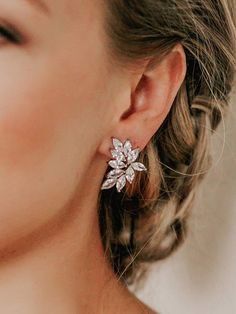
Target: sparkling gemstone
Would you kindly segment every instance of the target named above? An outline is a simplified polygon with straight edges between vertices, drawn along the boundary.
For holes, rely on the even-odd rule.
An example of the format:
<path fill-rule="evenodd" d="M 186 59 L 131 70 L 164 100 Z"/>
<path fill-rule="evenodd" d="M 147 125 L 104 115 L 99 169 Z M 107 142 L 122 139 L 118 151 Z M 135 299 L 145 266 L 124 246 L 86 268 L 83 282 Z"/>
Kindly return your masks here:
<path fill-rule="evenodd" d="M 113 168 L 122 168 L 126 167 L 125 163 L 124 162 L 120 162 L 116 160 L 110 160 L 108 164 Z"/>
<path fill-rule="evenodd" d="M 117 180 L 115 177 L 114 178 L 110 178 L 104 181 L 104 183 L 102 185 L 101 189 L 108 189 L 112 187 L 116 184 Z"/>
<path fill-rule="evenodd" d="M 107 175 L 107 178 L 117 177 L 124 173 L 124 170 L 117 168 L 118 169 L 114 169 L 110 171 Z"/>
<path fill-rule="evenodd" d="M 130 140 L 127 139 L 124 144 L 124 154 L 127 158 L 129 152 L 132 150 L 132 145 L 130 141 Z"/>
<path fill-rule="evenodd" d="M 126 178 L 131 184 L 135 176 L 135 173 L 132 167 L 130 165 L 126 171 Z"/>
<path fill-rule="evenodd" d="M 116 150 L 111 150 L 111 153 L 113 157 L 114 158 L 119 161 L 121 161 L 125 160 L 125 157 L 122 151 Z"/>
<path fill-rule="evenodd" d="M 125 185 L 126 183 L 126 179 L 125 175 L 121 175 L 123 176 L 119 177 L 116 183 L 116 187 L 118 191 L 119 193 Z"/>
<path fill-rule="evenodd" d="M 128 153 L 128 157 L 127 160 L 129 164 L 133 162 L 137 159 L 138 156 L 140 151 L 139 150 L 138 148 L 137 148 L 133 150 Z"/>
<path fill-rule="evenodd" d="M 112 140 L 114 148 L 117 150 L 123 150 L 123 143 L 119 140 L 117 138 L 113 138 Z"/>
<path fill-rule="evenodd" d="M 131 164 L 131 165 L 134 170 L 141 171 L 148 170 L 146 168 L 142 163 L 138 162 L 135 162 Z"/>

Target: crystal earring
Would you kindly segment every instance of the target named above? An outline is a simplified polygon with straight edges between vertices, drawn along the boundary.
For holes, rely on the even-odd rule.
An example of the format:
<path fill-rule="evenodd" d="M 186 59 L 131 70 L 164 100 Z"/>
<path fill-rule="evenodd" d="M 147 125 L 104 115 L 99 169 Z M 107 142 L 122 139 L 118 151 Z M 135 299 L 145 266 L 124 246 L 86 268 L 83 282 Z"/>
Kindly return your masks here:
<path fill-rule="evenodd" d="M 131 184 L 134 179 L 135 175 L 135 171 L 147 171 L 146 167 L 140 162 L 135 162 L 141 150 L 138 148 L 133 149 L 132 145 L 130 140 L 128 138 L 123 144 L 119 139 L 112 137 L 112 142 L 115 149 L 111 149 L 111 153 L 113 158 L 108 163 L 109 166 L 113 168 L 113 169 L 109 171 L 106 175 L 106 179 L 101 186 L 101 190 L 105 189 L 109 189 L 116 185 L 117 190 L 119 193 L 123 189 L 126 184 L 126 180 Z"/>

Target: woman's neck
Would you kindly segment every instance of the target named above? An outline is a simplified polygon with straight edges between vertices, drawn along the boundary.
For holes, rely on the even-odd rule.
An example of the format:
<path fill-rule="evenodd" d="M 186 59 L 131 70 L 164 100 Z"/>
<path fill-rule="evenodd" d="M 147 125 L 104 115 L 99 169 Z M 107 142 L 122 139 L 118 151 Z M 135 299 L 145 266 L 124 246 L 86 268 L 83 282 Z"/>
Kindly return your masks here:
<path fill-rule="evenodd" d="M 134 296 L 128 290 L 116 277 L 104 254 L 98 222 L 98 188 L 104 168 L 101 172 L 96 174 L 97 164 L 94 169 L 90 168 L 94 184 L 90 182 L 91 176 L 88 174 L 66 205 L 58 213 L 58 217 L 54 217 L 52 221 L 43 226 L 32 234 L 25 238 L 18 239 L 17 243 L 13 243 L 4 249 L 0 250 L 0 312 L 6 314 L 33 314 L 52 313 L 63 314 L 94 313 L 98 314 L 125 313 L 149 313 L 143 310 L 147 308 Z"/>
<path fill-rule="evenodd" d="M 85 201 L 86 206 L 66 208 L 62 210 L 57 220 L 45 226 L 26 239 L 21 239 L 11 247 L 11 251 L 7 249 L 1 252 L 0 275 L 0 313 L 9 314 L 15 313 L 22 314 L 55 313 L 59 314 L 86 313 L 99 313 L 97 310 L 102 304 L 103 299 L 105 308 L 110 293 L 112 299 L 112 295 L 122 290 L 116 281 L 115 277 L 105 259 L 99 232 L 96 204 L 92 207 L 88 207 Z M 106 313 L 105 310 L 101 313 Z"/>

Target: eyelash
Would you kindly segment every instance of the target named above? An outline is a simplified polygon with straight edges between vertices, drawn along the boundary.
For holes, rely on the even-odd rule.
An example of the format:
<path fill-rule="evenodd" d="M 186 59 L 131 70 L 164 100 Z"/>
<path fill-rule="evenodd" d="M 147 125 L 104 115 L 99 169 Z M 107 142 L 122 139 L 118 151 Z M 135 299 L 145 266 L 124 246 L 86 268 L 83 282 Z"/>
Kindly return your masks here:
<path fill-rule="evenodd" d="M 9 41 L 13 43 L 16 43 L 17 44 L 21 42 L 20 36 L 17 33 L 14 29 L 10 29 L 9 27 L 9 29 L 5 27 L 0 25 L 0 37 L 2 36 L 6 38 Z"/>

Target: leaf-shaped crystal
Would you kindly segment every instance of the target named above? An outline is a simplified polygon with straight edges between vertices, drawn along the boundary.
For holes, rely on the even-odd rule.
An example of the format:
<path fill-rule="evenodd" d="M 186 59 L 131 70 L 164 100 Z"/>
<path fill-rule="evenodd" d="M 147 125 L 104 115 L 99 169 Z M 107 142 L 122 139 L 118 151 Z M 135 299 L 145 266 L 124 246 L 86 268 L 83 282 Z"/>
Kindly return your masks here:
<path fill-rule="evenodd" d="M 117 168 L 124 168 L 126 166 L 124 162 L 120 162 L 116 160 L 110 160 L 108 163 L 111 167 L 116 169 Z"/>
<path fill-rule="evenodd" d="M 123 175 L 120 177 L 119 178 L 116 183 L 116 187 L 118 192 L 120 192 L 125 185 L 126 183 L 126 179 L 125 175 Z"/>
<path fill-rule="evenodd" d="M 117 177 L 124 173 L 124 170 L 117 168 L 118 169 L 114 169 L 110 171 L 107 175 L 107 178 Z"/>
<path fill-rule="evenodd" d="M 128 153 L 128 157 L 127 158 L 128 164 L 132 163 L 133 162 L 137 159 L 138 156 L 140 151 L 139 148 L 137 148 L 133 150 Z"/>
<path fill-rule="evenodd" d="M 135 162 L 131 164 L 131 165 L 134 170 L 141 171 L 147 170 L 145 166 L 140 162 Z"/>
<path fill-rule="evenodd" d="M 101 189 L 108 189 L 112 187 L 116 184 L 117 180 L 117 179 L 115 176 L 114 178 L 110 178 L 104 181 L 104 183 L 102 185 Z"/>
<path fill-rule="evenodd" d="M 127 170 L 126 171 L 126 179 L 130 182 L 128 183 L 132 183 L 133 180 L 135 176 L 134 168 L 133 170 L 132 166 L 129 166 Z"/>
<path fill-rule="evenodd" d="M 124 144 L 124 150 L 123 148 L 124 152 L 124 154 L 127 158 L 129 152 L 132 150 L 132 145 L 129 139 L 127 139 Z"/>
<path fill-rule="evenodd" d="M 119 150 L 123 150 L 123 143 L 118 139 L 113 137 L 112 140 L 113 145 L 115 149 L 121 151 Z"/>
<path fill-rule="evenodd" d="M 111 150 L 111 153 L 113 157 L 114 158 L 119 161 L 125 160 L 125 157 L 122 151 L 118 150 Z"/>

